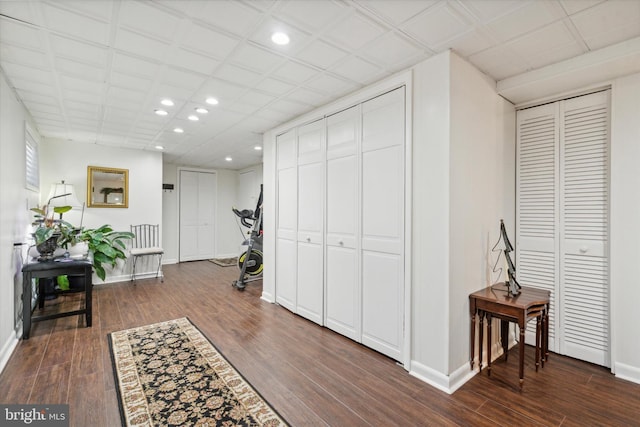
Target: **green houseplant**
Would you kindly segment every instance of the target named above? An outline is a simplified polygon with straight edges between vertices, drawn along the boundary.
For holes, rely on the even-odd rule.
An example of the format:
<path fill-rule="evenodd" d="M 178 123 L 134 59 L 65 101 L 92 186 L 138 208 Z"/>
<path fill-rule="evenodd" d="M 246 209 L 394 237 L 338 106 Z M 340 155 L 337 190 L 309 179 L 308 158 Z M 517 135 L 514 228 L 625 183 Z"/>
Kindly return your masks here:
<path fill-rule="evenodd" d="M 73 226 L 69 223 L 62 220 L 62 214 L 72 209 L 71 206 L 62 206 L 54 207 L 53 212 L 49 212 L 50 206 L 47 204 L 41 208 L 37 207 L 30 210 L 34 212 L 34 220 L 33 224 L 36 228 L 33 233 L 37 249 L 41 256 L 41 259 L 46 260 L 51 259 L 55 250 L 58 246 L 60 240 L 63 235 L 69 234 Z M 60 215 L 60 219 L 55 219 L 54 216 L 57 212 Z"/>
<path fill-rule="evenodd" d="M 126 247 L 125 241 L 135 237 L 133 233 L 121 231 L 114 231 L 110 225 L 104 225 L 95 229 L 83 229 L 70 241 L 82 241 L 87 242 L 89 251 L 93 256 L 93 268 L 97 276 L 104 281 L 106 276 L 104 265 L 108 265 L 114 267 L 119 259 L 123 260 L 127 258 L 125 251 Z"/>

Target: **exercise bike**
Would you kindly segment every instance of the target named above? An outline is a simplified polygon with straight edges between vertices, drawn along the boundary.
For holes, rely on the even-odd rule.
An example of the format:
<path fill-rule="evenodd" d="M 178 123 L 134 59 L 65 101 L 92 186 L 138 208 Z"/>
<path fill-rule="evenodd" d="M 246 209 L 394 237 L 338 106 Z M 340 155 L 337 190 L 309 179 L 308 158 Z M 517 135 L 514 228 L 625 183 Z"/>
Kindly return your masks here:
<path fill-rule="evenodd" d="M 238 257 L 238 266 L 240 270 L 239 279 L 232 282 L 232 286 L 243 292 L 248 282 L 262 279 L 263 266 L 262 241 L 263 236 L 262 219 L 262 207 L 263 193 L 261 184 L 259 198 L 255 210 L 250 210 L 246 209 L 241 211 L 233 207 L 232 210 L 239 220 L 242 225 L 250 229 L 248 238 L 243 241 L 242 245 L 247 247 L 245 251 Z M 239 225 L 240 230 L 244 238 L 244 232 Z"/>

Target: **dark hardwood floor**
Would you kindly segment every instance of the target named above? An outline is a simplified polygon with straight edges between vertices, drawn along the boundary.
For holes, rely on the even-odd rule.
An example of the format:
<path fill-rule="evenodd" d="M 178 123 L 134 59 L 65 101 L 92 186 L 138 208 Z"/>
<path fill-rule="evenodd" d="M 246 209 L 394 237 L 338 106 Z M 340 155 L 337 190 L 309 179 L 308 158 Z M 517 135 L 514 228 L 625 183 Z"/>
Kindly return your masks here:
<path fill-rule="evenodd" d="M 640 385 L 617 379 L 604 368 L 553 354 L 543 370 L 535 373 L 532 348 L 526 348 L 525 384 L 523 392 L 518 389 L 517 346 L 513 348 L 508 362 L 496 361 L 489 379 L 485 370 L 450 396 L 411 376 L 392 360 L 293 314 L 281 307 L 260 300 L 261 282 L 250 284 L 244 293 L 229 286 L 238 270 L 204 261 L 164 266 L 165 282 L 153 279 L 95 286 L 93 327 L 85 328 L 83 319 L 77 316 L 34 323 L 29 340 L 20 342 L 0 378 L 0 402 L 40 404 L 69 403 L 71 425 L 80 427 L 121 425 L 107 338 L 109 332 L 184 316 L 188 317 L 286 420 L 294 426 L 414 426 L 418 425 L 507 426 L 640 426 Z M 62 297 L 48 303 L 48 310 L 77 302 L 78 295 Z"/>

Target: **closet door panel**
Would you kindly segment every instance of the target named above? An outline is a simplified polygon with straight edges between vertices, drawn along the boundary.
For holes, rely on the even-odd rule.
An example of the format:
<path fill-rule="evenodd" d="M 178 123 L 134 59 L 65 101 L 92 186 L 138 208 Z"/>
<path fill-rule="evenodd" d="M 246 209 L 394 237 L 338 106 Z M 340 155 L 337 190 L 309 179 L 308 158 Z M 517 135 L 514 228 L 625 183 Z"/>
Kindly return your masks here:
<path fill-rule="evenodd" d="M 358 248 L 359 232 L 359 202 L 358 154 L 360 119 L 360 106 L 355 106 L 327 118 L 327 149 L 326 180 L 327 184 L 326 207 L 326 238 L 325 325 L 329 328 L 356 341 L 361 342 L 361 296 Z"/>
<path fill-rule="evenodd" d="M 547 290 L 551 292 L 549 335 L 549 349 L 557 352 L 558 344 L 556 337 L 556 300 L 559 284 L 559 264 L 558 213 L 557 200 L 559 196 L 558 171 L 559 166 L 557 153 L 559 145 L 559 106 L 554 103 L 519 111 L 517 117 L 517 138 L 518 144 L 517 175 L 516 256 L 517 280 L 523 286 L 534 287 Z M 530 326 L 527 330 L 534 331 Z"/>
<path fill-rule="evenodd" d="M 323 325 L 323 248 L 321 244 L 299 242 L 297 252 L 298 271 L 297 276 L 297 290 L 296 313 L 314 322 Z"/>
<path fill-rule="evenodd" d="M 362 343 L 388 356 L 398 360 L 401 356 L 403 313 L 404 296 L 403 277 L 403 260 L 399 255 L 367 251 L 363 251 L 362 268 L 363 283 L 362 302 Z"/>
<path fill-rule="evenodd" d="M 563 165 L 561 178 L 562 194 L 561 203 L 562 255 L 561 259 L 562 283 L 561 289 L 563 302 L 560 321 L 563 326 L 562 353 L 602 365 L 609 366 L 609 331 L 608 238 L 608 167 L 609 91 L 578 97 L 562 102 L 561 160 Z"/>
<path fill-rule="evenodd" d="M 360 313 L 361 301 L 358 268 L 358 257 L 355 249 L 336 246 L 327 246 L 326 252 L 327 272 L 326 289 L 325 326 L 357 342 L 361 341 Z"/>
<path fill-rule="evenodd" d="M 297 174 L 295 129 L 276 137 L 277 160 L 277 180 L 276 184 L 277 196 L 276 253 L 276 302 L 288 309 L 295 312 L 296 306 L 297 246 L 297 210 L 298 206 L 297 191 Z"/>
<path fill-rule="evenodd" d="M 402 353 L 404 293 L 404 171 L 404 89 L 400 88 L 362 104 L 361 207 L 361 216 L 362 342 L 390 357 L 399 360 Z"/>
<path fill-rule="evenodd" d="M 297 245 L 295 241 L 286 239 L 277 239 L 276 246 L 276 250 L 278 255 L 276 261 L 276 275 L 277 279 L 276 288 L 276 302 L 294 313 L 296 309 L 296 295 L 297 291 L 296 286 L 297 264 Z"/>

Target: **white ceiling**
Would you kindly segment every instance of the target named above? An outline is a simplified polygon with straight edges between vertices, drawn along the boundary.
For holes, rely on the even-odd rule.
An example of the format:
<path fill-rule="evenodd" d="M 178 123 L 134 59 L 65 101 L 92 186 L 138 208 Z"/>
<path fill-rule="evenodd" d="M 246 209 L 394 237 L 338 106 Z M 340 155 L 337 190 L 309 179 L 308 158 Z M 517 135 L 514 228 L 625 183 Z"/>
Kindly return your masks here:
<path fill-rule="evenodd" d="M 497 81 L 640 36 L 640 0 L 268 0 L 50 0 L 0 0 L 0 66 L 33 118 L 42 136 L 88 143 L 147 150 L 163 145 L 165 161 L 191 166 L 239 169 L 261 161 L 261 153 L 253 148 L 260 145 L 262 132 L 450 48 Z M 275 29 L 288 31 L 292 43 L 282 48 L 269 40 Z M 209 109 L 196 123 L 186 119 L 201 105 Z M 212 96 L 220 100 L 218 106 L 206 106 L 205 98 Z M 163 97 L 173 99 L 174 107 L 160 106 Z M 153 112 L 163 107 L 170 113 L 162 118 Z M 175 126 L 185 129 L 181 135 L 173 132 Z"/>

